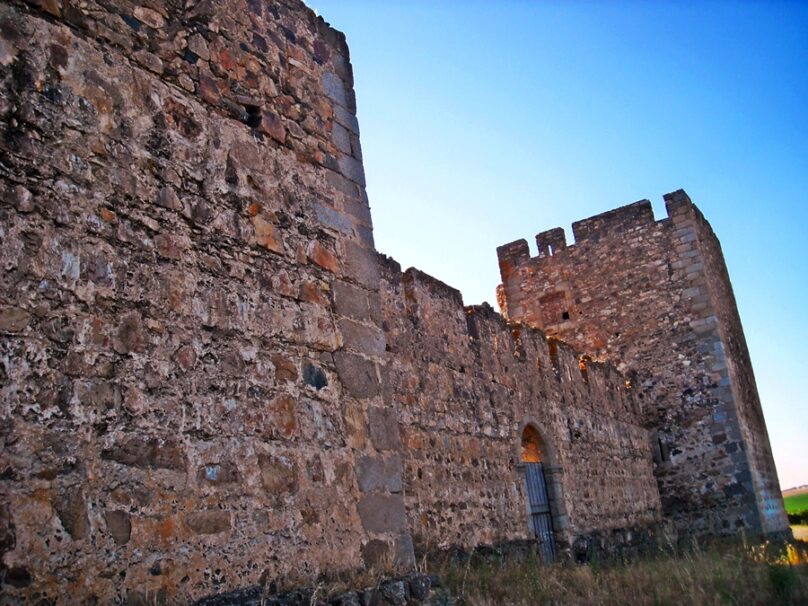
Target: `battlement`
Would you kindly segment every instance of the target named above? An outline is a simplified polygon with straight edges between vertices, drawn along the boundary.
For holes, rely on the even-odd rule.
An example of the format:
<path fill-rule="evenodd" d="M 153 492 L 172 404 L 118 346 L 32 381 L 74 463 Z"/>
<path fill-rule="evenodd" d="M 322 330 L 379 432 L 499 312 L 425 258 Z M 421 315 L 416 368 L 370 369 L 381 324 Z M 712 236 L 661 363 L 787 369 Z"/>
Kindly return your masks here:
<path fill-rule="evenodd" d="M 684 190 L 680 189 L 663 196 L 668 216 L 656 221 L 650 200 L 645 199 L 596 215 L 574 222 L 572 228 L 574 243 L 567 245 L 565 229 L 558 227 L 540 232 L 535 237 L 538 253 L 536 257 L 531 257 L 526 239 L 520 239 L 498 247 L 497 252 L 502 279 L 506 280 L 514 268 L 528 261 L 550 258 L 562 251 L 573 248 L 576 244 L 596 242 L 605 237 L 619 237 L 638 228 L 668 221 L 676 214 L 685 211 L 698 211 Z"/>
<path fill-rule="evenodd" d="M 520 239 L 501 246 L 497 248 L 497 255 L 499 263 L 501 275 L 504 281 L 509 277 L 512 269 L 522 264 L 530 259 L 530 252 L 526 239 Z"/>
<path fill-rule="evenodd" d="M 564 230 L 561 227 L 548 230 L 537 234 L 535 238 L 540 256 L 551 256 L 560 250 L 566 248 L 566 238 Z"/>
<path fill-rule="evenodd" d="M 418 330 L 415 326 L 422 326 L 422 333 L 419 338 L 431 344 L 418 349 L 421 358 L 429 348 L 434 350 L 431 360 L 452 368 L 457 365 L 455 358 L 462 359 L 457 351 L 469 349 L 489 349 L 495 341 L 519 359 L 525 359 L 525 346 L 542 355 L 544 362 L 539 362 L 538 368 L 553 368 L 553 378 L 563 385 L 588 380 L 587 372 L 596 376 L 604 391 L 612 390 L 623 391 L 627 384 L 627 379 L 614 364 L 588 360 L 588 367 L 580 361 L 589 358 L 571 344 L 548 334 L 543 330 L 517 321 L 508 320 L 487 303 L 465 306 L 459 290 L 415 267 L 404 270 L 394 258 L 377 252 L 382 287 L 383 305 L 388 311 L 388 329 L 394 318 L 400 320 L 403 316 L 417 321 L 407 327 L 410 332 L 403 340 L 410 340 Z M 629 406 L 624 403 L 617 409 L 610 412 L 600 409 L 600 413 L 620 417 L 629 422 L 639 423 L 638 405 L 634 402 Z M 397 355 L 397 338 L 388 335 L 390 349 Z M 398 297 L 406 303 L 399 308 L 390 302 Z M 450 326 L 453 339 L 446 339 L 442 333 Z M 463 317 L 466 322 L 452 325 Z M 530 380 L 544 380 L 533 376 Z M 438 330 L 437 325 L 444 326 L 443 330 Z"/>
<path fill-rule="evenodd" d="M 691 200 L 687 193 L 682 189 L 680 189 L 663 195 L 668 215 L 669 218 L 676 212 L 683 209 L 693 209 L 698 210 Z"/>
<path fill-rule="evenodd" d="M 620 234 L 641 226 L 656 222 L 650 200 L 645 199 L 634 203 L 596 215 L 592 217 L 572 223 L 573 234 L 576 242 L 581 242 L 587 240 L 595 240 L 605 235 Z"/>

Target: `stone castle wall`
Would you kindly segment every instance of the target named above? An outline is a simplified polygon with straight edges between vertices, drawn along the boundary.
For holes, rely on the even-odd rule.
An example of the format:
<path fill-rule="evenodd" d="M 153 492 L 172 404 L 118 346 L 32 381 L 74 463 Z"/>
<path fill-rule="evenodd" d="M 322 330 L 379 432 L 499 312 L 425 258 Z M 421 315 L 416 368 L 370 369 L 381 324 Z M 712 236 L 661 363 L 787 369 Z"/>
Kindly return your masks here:
<path fill-rule="evenodd" d="M 671 503 L 660 497 L 653 475 L 649 418 L 663 418 L 673 433 L 690 412 L 668 420 L 667 389 L 682 391 L 689 380 L 744 404 L 714 408 L 714 424 L 698 429 L 715 440 L 725 419 L 740 419 L 727 430 L 727 443 L 751 444 L 752 477 L 739 477 L 740 454 L 718 459 L 716 508 L 735 498 L 746 516 L 752 483 L 764 505 L 776 486 L 767 445 L 755 425 L 759 408 L 745 365 L 726 364 L 693 341 L 700 370 L 677 378 L 678 366 L 632 384 L 616 367 L 588 358 L 527 325 L 506 322 L 488 307 L 464 308 L 459 292 L 414 269 L 405 271 L 375 251 L 365 186 L 350 62 L 345 38 L 297 0 L 144 0 L 143 4 L 112 1 L 14 0 L 0 6 L 0 359 L 0 602 L 178 603 L 240 587 L 279 583 L 281 588 L 309 584 L 322 575 L 369 569 L 410 571 L 418 549 L 531 540 L 519 448 L 522 429 L 529 423 L 542 433 L 558 544 L 619 551 L 651 537 Z M 623 261 L 664 286 L 667 257 L 653 260 L 642 247 Z M 746 351 L 734 307 L 726 307 L 726 329 L 732 351 Z M 652 220 L 646 232 L 664 251 L 670 236 Z M 721 272 L 706 277 L 722 298 L 730 284 Z M 630 338 L 616 341 L 629 364 L 639 355 Z M 564 248 L 558 230 L 545 236 L 554 247 Z M 684 482 L 671 463 L 670 487 Z M 567 300 L 555 292 L 559 314 Z M 596 235 L 598 222 L 580 229 Z"/>
<path fill-rule="evenodd" d="M 368 409 L 383 408 L 379 385 L 385 337 L 378 327 L 378 277 L 359 146 L 348 51 L 343 37 L 298 1 L 94 2 L 41 0 L 0 5 L 0 172 L 2 176 L 0 326 L 2 402 L 0 410 L 0 543 L 4 600 L 117 601 L 186 600 L 268 578 L 292 585 L 309 581 L 322 572 L 361 569 L 370 542 L 389 544 L 405 567 L 412 561 L 401 496 L 381 486 L 365 499 L 356 479 L 357 458 L 377 452 Z M 347 290 L 377 311 L 355 317 L 334 301 Z"/>
<path fill-rule="evenodd" d="M 541 332 L 507 323 L 488 306 L 463 308 L 460 292 L 413 268 L 402 273 L 397 263 L 388 259 L 383 266 L 381 291 L 384 328 L 390 356 L 387 396 L 398 411 L 403 445 L 405 500 L 410 529 L 419 550 L 450 545 L 464 547 L 523 539 L 529 536 L 520 448 L 522 429 L 531 423 L 543 437 L 557 540 L 563 546 L 603 530 L 616 543 L 632 540 L 620 531 L 651 530 L 659 523 L 660 502 L 653 477 L 648 432 L 640 426 L 639 405 L 632 390 L 626 388 L 625 379 L 611 366 L 592 363 L 582 366 L 580 358 L 570 347 L 547 340 Z"/>
<path fill-rule="evenodd" d="M 643 201 L 572 224 L 576 244 L 567 246 L 564 233 L 559 227 L 536 236 L 540 254 L 531 259 L 524 239 L 498 248 L 502 280 L 498 296 L 506 317 L 543 328 L 597 359 L 614 361 L 621 370 L 631 373 L 642 398 L 646 425 L 656 430 L 656 471 L 665 515 L 684 534 L 730 534 L 743 527 L 752 531 L 778 532 L 788 530 L 781 500 L 771 498 L 779 489 L 752 372 L 732 292 L 718 242 L 701 214 L 682 191 L 665 196 L 669 217 L 655 222 L 650 202 Z"/>

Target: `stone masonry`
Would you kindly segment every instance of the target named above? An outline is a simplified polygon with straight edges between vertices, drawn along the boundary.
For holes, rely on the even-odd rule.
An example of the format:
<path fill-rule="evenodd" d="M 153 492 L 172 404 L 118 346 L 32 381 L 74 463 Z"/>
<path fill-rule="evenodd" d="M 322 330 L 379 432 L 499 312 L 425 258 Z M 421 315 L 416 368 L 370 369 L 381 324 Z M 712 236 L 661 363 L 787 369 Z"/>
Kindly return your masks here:
<path fill-rule="evenodd" d="M 288 587 L 307 583 L 322 573 L 363 568 L 371 545 L 383 545 L 396 555 L 390 566 L 410 568 L 413 558 L 400 487 L 383 485 L 362 492 L 355 473 L 363 457 L 376 457 L 390 414 L 381 397 L 380 374 L 385 355 L 369 209 L 365 193 L 348 51 L 344 39 L 299 1 L 131 2 L 43 0 L 0 4 L 0 171 L 2 175 L 0 327 L 1 408 L 0 523 L 3 586 L 0 601 L 179 601 L 270 578 Z"/>
<path fill-rule="evenodd" d="M 639 226 L 631 246 L 590 221 L 581 232 L 610 243 L 620 262 L 609 288 L 595 289 L 604 272 L 582 243 L 563 251 L 563 234 L 547 234 L 558 255 L 531 261 L 519 242 L 502 250 L 505 319 L 486 306 L 464 307 L 459 291 L 376 252 L 364 177 L 351 69 L 345 38 L 298 0 L 8 0 L 0 5 L 0 215 L 0 603 L 185 603 L 227 591 L 262 596 L 306 586 L 333 575 L 410 573 L 417 554 L 436 549 L 531 543 L 535 539 L 529 519 L 521 446 L 526 427 L 538 435 L 558 553 L 623 553 L 651 543 L 670 519 L 684 532 L 729 532 L 740 526 L 767 532 L 781 527 L 777 483 L 746 349 L 717 242 L 696 210 L 678 193 L 670 203 L 671 220 Z M 584 322 L 577 313 L 619 314 L 630 296 L 654 303 L 632 321 Z M 562 271 L 564 288 L 536 279 L 546 266 Z M 542 319 L 555 312 L 572 314 L 564 326 Z M 632 274 L 654 292 L 623 285 Z M 688 281 L 703 276 L 675 295 L 671 280 Z M 654 355 L 658 366 L 637 363 Z"/>
<path fill-rule="evenodd" d="M 613 542 L 632 541 L 621 533 L 641 535 L 659 524 L 660 500 L 654 485 L 647 431 L 640 426 L 641 409 L 632 389 L 627 389 L 624 378 L 610 365 L 584 362 L 575 351 L 526 326 L 508 324 L 487 305 L 463 308 L 460 292 L 413 268 L 403 273 L 396 262 L 387 258 L 382 271 L 383 324 L 391 356 L 385 393 L 398 412 L 404 462 L 404 482 L 409 528 L 420 552 L 447 546 L 471 547 L 481 544 L 501 543 L 525 538 L 525 482 L 520 470 L 519 436 L 528 423 L 539 430 L 544 442 L 556 542 L 568 547 L 577 539 L 590 540 L 598 530 L 614 530 Z"/>
<path fill-rule="evenodd" d="M 665 517 L 675 523 L 681 534 L 732 534 L 742 528 L 755 533 L 788 534 L 788 525 L 746 344 L 719 242 L 704 217 L 682 190 L 664 196 L 669 217 L 655 222 L 650 202 L 642 201 L 572 224 L 576 244 L 567 246 L 563 229 L 557 228 L 536 235 L 540 255 L 530 258 L 526 241 L 520 240 L 497 249 L 503 282 L 497 294 L 505 317 L 548 331 L 596 359 L 611 361 L 631 376 L 642 402 L 646 426 L 653 431 L 656 471 Z"/>

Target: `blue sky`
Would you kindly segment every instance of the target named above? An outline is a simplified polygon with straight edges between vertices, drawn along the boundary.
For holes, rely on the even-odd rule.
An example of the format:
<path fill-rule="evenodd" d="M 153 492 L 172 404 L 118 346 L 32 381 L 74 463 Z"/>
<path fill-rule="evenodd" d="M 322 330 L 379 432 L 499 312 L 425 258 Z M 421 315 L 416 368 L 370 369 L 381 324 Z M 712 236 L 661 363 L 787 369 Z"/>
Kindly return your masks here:
<path fill-rule="evenodd" d="M 494 302 L 494 290 L 499 281 L 495 247 L 521 237 L 531 241 L 537 231 L 564 226 L 571 241 L 571 222 L 647 197 L 653 202 L 658 219 L 665 216 L 662 194 L 683 187 L 711 222 L 722 243 L 748 341 L 782 487 L 808 483 L 808 398 L 805 379 L 808 293 L 808 5 L 795 2 L 393 2 L 377 0 L 307 0 L 324 18 L 347 35 L 355 74 L 359 118 L 377 248 L 407 266 L 416 266 L 462 291 L 466 303 Z"/>

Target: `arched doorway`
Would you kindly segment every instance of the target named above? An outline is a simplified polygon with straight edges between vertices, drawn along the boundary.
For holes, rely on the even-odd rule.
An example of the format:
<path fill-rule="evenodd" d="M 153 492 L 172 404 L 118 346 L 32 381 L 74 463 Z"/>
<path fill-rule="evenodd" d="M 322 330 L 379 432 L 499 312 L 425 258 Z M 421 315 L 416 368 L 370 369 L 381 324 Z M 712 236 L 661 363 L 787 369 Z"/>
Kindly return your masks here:
<path fill-rule="evenodd" d="M 552 563 L 555 559 L 555 545 L 549 494 L 545 477 L 544 468 L 546 448 L 538 431 L 531 425 L 527 425 L 522 432 L 521 449 L 521 457 L 525 472 L 530 520 L 530 524 L 538 543 L 540 556 L 545 563 Z"/>

